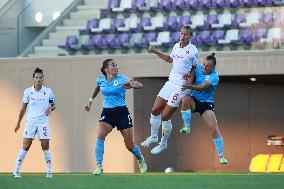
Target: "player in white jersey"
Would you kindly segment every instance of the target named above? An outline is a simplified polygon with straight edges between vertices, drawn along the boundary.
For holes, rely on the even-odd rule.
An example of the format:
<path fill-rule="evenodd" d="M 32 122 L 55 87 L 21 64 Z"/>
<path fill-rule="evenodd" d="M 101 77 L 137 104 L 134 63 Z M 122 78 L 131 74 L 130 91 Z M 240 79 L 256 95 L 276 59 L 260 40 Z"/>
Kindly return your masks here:
<path fill-rule="evenodd" d="M 191 73 L 192 81 L 194 76 L 192 71 L 194 66 L 198 63 L 198 51 L 195 45 L 190 43 L 193 34 L 192 30 L 190 26 L 182 26 L 180 33 L 180 42 L 175 44 L 170 55 L 167 55 L 160 52 L 154 47 L 149 47 L 149 53 L 155 53 L 160 58 L 169 63 L 173 64 L 168 80 L 158 94 L 152 109 L 150 121 L 151 127 L 151 134 L 146 140 L 141 143 L 142 146 L 147 147 L 151 144 L 158 142 L 158 131 L 160 127 L 162 120 L 162 137 L 160 143 L 155 147 L 151 151 L 152 154 L 158 154 L 162 151 L 167 148 L 167 141 L 170 135 L 171 130 L 172 126 L 170 118 L 175 111 L 179 107 L 181 100 L 185 95 L 190 93 L 190 89 L 182 90 L 182 86 L 188 81 L 182 77 L 186 74 Z"/>
<path fill-rule="evenodd" d="M 38 134 L 38 137 L 41 142 L 42 149 L 44 154 L 44 158 L 46 163 L 47 173 L 46 177 L 52 178 L 51 152 L 49 148 L 50 132 L 48 117 L 52 111 L 56 109 L 53 92 L 50 88 L 43 86 L 44 77 L 42 69 L 36 68 L 33 74 L 34 85 L 24 90 L 23 102 L 22 107 L 20 111 L 18 121 L 15 128 L 15 132 L 19 131 L 21 121 L 28 107 L 27 117 L 23 137 L 23 148 L 19 152 L 16 161 L 15 165 L 15 169 L 13 173 L 14 177 L 20 177 L 20 168 L 29 149 L 31 145 L 36 133 Z"/>

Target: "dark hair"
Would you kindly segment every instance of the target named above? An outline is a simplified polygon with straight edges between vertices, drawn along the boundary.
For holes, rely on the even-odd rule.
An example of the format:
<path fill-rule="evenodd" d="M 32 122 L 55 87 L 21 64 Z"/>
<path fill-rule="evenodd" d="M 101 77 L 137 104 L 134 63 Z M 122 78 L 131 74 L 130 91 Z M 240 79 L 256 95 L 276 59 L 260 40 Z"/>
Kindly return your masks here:
<path fill-rule="evenodd" d="M 213 51 L 211 54 L 206 57 L 206 58 L 208 61 L 212 61 L 213 64 L 216 65 L 216 61 L 215 54 Z"/>
<path fill-rule="evenodd" d="M 193 31 L 191 27 L 192 26 L 187 25 L 183 25 L 185 26 L 182 26 L 182 30 L 183 28 L 190 32 L 191 37 L 193 35 Z"/>
<path fill-rule="evenodd" d="M 43 76 L 43 70 L 37 67 L 34 71 L 33 74 L 33 78 L 34 78 L 36 73 L 41 73 Z"/>
<path fill-rule="evenodd" d="M 102 64 L 101 70 L 102 74 L 106 76 L 107 74 L 105 71 L 105 70 L 108 66 L 108 63 L 114 59 L 107 59 L 103 61 L 103 66 Z"/>

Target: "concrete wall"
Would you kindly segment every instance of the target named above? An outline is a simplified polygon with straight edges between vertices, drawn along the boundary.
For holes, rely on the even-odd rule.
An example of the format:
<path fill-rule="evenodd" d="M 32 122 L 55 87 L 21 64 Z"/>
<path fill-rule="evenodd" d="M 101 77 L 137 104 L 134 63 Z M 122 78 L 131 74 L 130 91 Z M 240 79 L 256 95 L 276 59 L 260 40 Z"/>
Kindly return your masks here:
<path fill-rule="evenodd" d="M 152 55 L 143 55 L 98 56 L 78 57 L 38 58 L 0 59 L 0 130 L 2 134 L 0 141 L 0 162 L 0 172 L 9 172 L 13 170 L 15 158 L 22 144 L 23 121 L 19 134 L 13 132 L 22 102 L 22 93 L 25 88 L 32 85 L 32 71 L 38 66 L 45 70 L 45 83 L 54 90 L 57 102 L 57 109 L 51 116 L 52 135 L 51 148 L 53 152 L 54 172 L 92 172 L 95 167 L 95 159 L 93 154 L 96 132 L 96 126 L 102 109 L 101 96 L 96 99 L 90 113 L 84 112 L 83 107 L 88 100 L 95 85 L 95 79 L 100 73 L 101 62 L 107 58 L 115 58 L 121 74 L 126 74 L 144 82 L 145 88 L 134 94 L 132 89 L 127 92 L 127 103 L 130 111 L 134 118 L 135 126 L 135 139 L 139 144 L 143 138 L 149 134 L 149 127 L 144 127 L 148 122 L 150 108 L 158 91 L 169 73 L 171 66 Z M 227 167 L 233 170 L 246 170 L 250 156 L 257 152 L 272 152 L 271 148 L 258 144 L 263 144 L 263 140 L 272 128 L 275 134 L 283 134 L 282 103 L 279 99 L 283 93 L 282 85 L 274 88 L 258 87 L 248 95 L 248 85 L 243 85 L 238 82 L 234 84 L 221 84 L 218 90 L 217 101 L 219 123 L 225 138 L 225 149 L 228 153 L 228 158 L 233 162 Z M 193 134 L 186 139 L 177 134 L 180 118 L 178 114 L 173 120 L 177 125 L 172 135 L 168 151 L 156 157 L 149 156 L 149 152 L 143 149 L 150 166 L 149 170 L 161 170 L 165 167 L 157 166 L 157 161 L 161 162 L 161 158 L 166 162 L 180 162 L 175 164 L 179 170 L 223 170 L 216 166 L 216 157 L 207 129 L 201 126 L 196 114 L 194 118 Z M 284 56 L 283 51 L 263 51 L 257 52 L 221 53 L 217 52 L 217 65 L 220 75 L 224 76 L 247 75 L 284 75 Z M 120 133 L 115 130 L 107 137 L 104 164 L 104 172 L 133 172 L 136 164 L 132 156 L 125 148 Z M 39 142 L 35 140 L 33 145 L 27 156 L 22 168 L 22 172 L 43 172 L 45 168 Z M 203 167 L 194 167 L 197 155 L 203 161 L 209 160 Z M 235 152 L 246 162 L 242 168 L 234 164 L 237 160 Z M 257 109 L 260 103 L 261 107 L 257 112 L 248 113 L 246 108 Z M 191 146 L 197 141 L 201 141 L 200 145 L 205 147 L 200 148 Z M 257 143 L 251 142 L 254 130 L 257 136 Z M 271 96 L 270 102 L 261 103 L 266 96 Z M 185 144 L 189 140 L 185 152 L 178 146 Z M 137 103 L 147 98 L 144 105 L 140 108 Z M 239 125 L 242 125 L 239 135 L 234 135 L 238 131 Z M 254 101 L 248 101 L 248 98 L 257 97 Z M 246 127 L 250 127 L 249 133 L 245 133 Z M 241 148 L 248 142 L 249 148 Z M 174 153 L 176 158 L 165 154 Z M 248 125 L 246 120 L 255 120 Z M 249 149 L 255 149 L 247 155 Z M 232 96 L 237 91 L 238 95 Z M 241 105 L 245 106 L 244 112 Z M 196 156 L 190 156 L 194 152 Z M 232 143 L 230 138 L 233 134 Z M 273 123 L 268 128 L 269 123 Z M 189 153 L 185 157 L 184 153 Z M 281 129 L 275 130 L 276 127 Z"/>

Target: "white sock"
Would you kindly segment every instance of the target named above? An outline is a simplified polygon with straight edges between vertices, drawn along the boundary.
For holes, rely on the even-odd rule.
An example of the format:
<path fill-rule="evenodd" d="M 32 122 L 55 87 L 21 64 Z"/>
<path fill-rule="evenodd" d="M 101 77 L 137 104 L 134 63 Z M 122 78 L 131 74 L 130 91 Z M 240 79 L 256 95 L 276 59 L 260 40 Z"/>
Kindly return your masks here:
<path fill-rule="evenodd" d="M 162 121 L 162 134 L 161 143 L 163 144 L 167 144 L 167 141 L 170 135 L 172 129 L 172 125 L 171 120 L 167 120 L 169 121 Z"/>
<path fill-rule="evenodd" d="M 27 153 L 28 152 L 23 149 L 20 149 L 20 150 L 17 157 L 15 165 L 15 169 L 14 172 L 19 172 L 20 170 L 20 168 L 24 160 Z"/>
<path fill-rule="evenodd" d="M 155 138 L 156 137 L 158 136 L 158 132 L 161 124 L 161 115 L 155 116 L 152 114 L 151 115 L 150 121 L 151 127 L 151 137 Z"/>
<path fill-rule="evenodd" d="M 45 150 L 43 151 L 44 153 L 44 158 L 46 163 L 46 167 L 47 173 L 52 173 L 52 166 L 51 151 L 49 150 Z"/>

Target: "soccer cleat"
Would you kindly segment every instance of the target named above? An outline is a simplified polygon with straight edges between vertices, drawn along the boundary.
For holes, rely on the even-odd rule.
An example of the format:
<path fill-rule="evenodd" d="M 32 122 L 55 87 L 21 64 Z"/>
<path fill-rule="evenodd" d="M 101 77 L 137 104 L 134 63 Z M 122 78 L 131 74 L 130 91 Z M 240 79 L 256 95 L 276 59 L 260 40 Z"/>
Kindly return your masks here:
<path fill-rule="evenodd" d="M 144 159 L 144 157 L 140 160 L 138 160 L 139 170 L 140 168 L 140 173 L 145 174 L 147 171 L 147 165 Z"/>
<path fill-rule="evenodd" d="M 160 142 L 158 145 L 151 150 L 151 153 L 156 155 L 157 154 L 158 154 L 167 148 L 167 143 L 164 143 L 164 144 Z"/>
<path fill-rule="evenodd" d="M 220 164 L 224 165 L 229 163 L 228 162 L 224 157 L 225 156 L 221 156 L 220 158 L 219 156 L 219 160 Z"/>
<path fill-rule="evenodd" d="M 47 173 L 46 178 L 52 178 L 52 173 Z"/>
<path fill-rule="evenodd" d="M 189 134 L 190 132 L 190 128 L 188 127 L 182 127 L 184 128 L 180 129 L 180 133 L 183 134 Z"/>
<path fill-rule="evenodd" d="M 149 147 L 149 145 L 153 143 L 157 143 L 158 141 L 158 136 L 156 137 L 149 136 L 146 140 L 141 143 L 142 146 L 145 147 Z"/>
<path fill-rule="evenodd" d="M 96 169 L 94 173 L 92 174 L 96 175 L 100 175 L 104 173 L 103 172 L 102 165 L 100 164 L 98 164 Z"/>
<path fill-rule="evenodd" d="M 19 172 L 14 172 L 13 174 L 14 178 L 20 178 L 21 176 Z"/>

